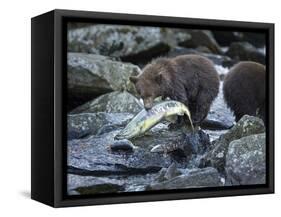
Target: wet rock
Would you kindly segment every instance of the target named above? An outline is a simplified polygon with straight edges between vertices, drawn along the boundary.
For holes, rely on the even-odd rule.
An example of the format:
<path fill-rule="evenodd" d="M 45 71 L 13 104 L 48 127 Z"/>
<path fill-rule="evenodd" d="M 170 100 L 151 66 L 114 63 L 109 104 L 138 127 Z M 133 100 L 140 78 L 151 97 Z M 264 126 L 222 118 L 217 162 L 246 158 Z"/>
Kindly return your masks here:
<path fill-rule="evenodd" d="M 251 44 L 247 42 L 233 42 L 226 53 L 226 55 L 227 55 L 236 60 L 243 61 L 254 61 L 263 64 L 265 64 L 265 55 L 257 49 Z"/>
<path fill-rule="evenodd" d="M 191 38 L 182 42 L 179 43 L 179 45 L 184 47 L 191 48 L 196 48 L 200 46 L 202 46 L 206 47 L 213 53 L 217 54 L 221 54 L 223 53 L 212 34 L 212 32 L 207 30 L 189 30 L 187 31 L 191 36 Z"/>
<path fill-rule="evenodd" d="M 263 134 L 250 135 L 237 140 L 232 141 L 229 145 L 228 151 L 226 157 L 226 164 L 225 168 L 228 181 L 233 185 L 241 185 L 262 184 L 266 184 L 266 163 L 265 154 L 266 156 L 265 149 L 265 133 L 261 133 Z"/>
<path fill-rule="evenodd" d="M 166 180 L 169 180 L 173 178 L 182 174 L 180 170 L 177 169 L 177 165 L 174 163 L 172 163 L 167 169 L 165 174 L 164 177 Z"/>
<path fill-rule="evenodd" d="M 113 91 L 121 91 L 126 90 L 132 93 L 136 93 L 133 83 L 130 81 L 129 77 L 132 75 L 137 75 L 141 73 L 140 69 L 136 66 L 132 64 L 119 62 L 104 56 L 88 54 L 76 53 L 68 53 L 68 74 L 67 72 L 68 80 L 68 94 L 73 98 L 86 97 L 89 99 L 91 99 L 102 94 L 107 93 Z"/>
<path fill-rule="evenodd" d="M 181 130 L 176 130 L 156 129 L 153 133 L 144 135 L 131 141 L 136 147 L 133 152 L 118 152 L 118 153 L 110 151 L 110 146 L 115 143 L 114 137 L 120 130 L 113 131 L 102 135 L 103 136 L 92 136 L 84 139 L 70 140 L 68 142 L 68 161 L 69 173 L 80 175 L 104 176 L 107 175 L 131 175 L 144 174 L 157 173 L 163 168 L 168 168 L 175 161 L 177 168 L 184 168 L 188 167 L 188 163 L 191 158 L 180 158 L 180 160 L 175 156 L 171 154 L 165 155 L 158 153 L 150 153 L 151 147 L 161 144 L 165 145 L 174 141 L 178 141 L 183 138 Z M 197 156 L 195 152 L 193 156 Z"/>
<path fill-rule="evenodd" d="M 68 165 L 74 174 L 85 175 L 128 175 L 152 173 L 158 172 L 163 167 L 168 167 L 172 161 L 172 157 L 165 157 L 156 153 L 150 153 L 150 151 L 147 144 L 139 139 L 139 141 L 134 141 L 133 144 L 138 147 L 134 152 L 126 153 L 118 153 L 110 152 L 110 145 L 115 142 L 114 137 L 118 131 L 114 131 L 100 136 L 91 137 L 87 139 L 74 140 L 68 141 Z M 164 138 L 160 138 L 156 136 L 147 136 L 146 140 L 149 145 L 154 145 L 159 141 L 163 142 Z M 175 135 L 170 133 L 171 139 L 177 135 Z"/>
<path fill-rule="evenodd" d="M 214 54 L 205 51 L 207 51 L 208 50 L 198 48 L 197 49 L 180 47 L 174 47 L 174 48 L 170 50 L 167 54 L 168 57 L 175 57 L 180 55 L 191 54 L 195 54 L 203 56 L 211 60 L 214 64 L 218 65 L 222 65 L 226 67 L 228 67 L 233 65 L 236 63 L 229 57 L 224 55 Z"/>
<path fill-rule="evenodd" d="M 265 132 L 265 129 L 264 124 L 262 120 L 256 117 L 245 115 L 239 121 L 238 123 L 227 132 L 219 137 L 214 143 L 213 148 L 208 152 L 204 156 L 201 161 L 201 167 L 210 166 L 217 168 L 219 171 L 224 173 L 225 165 L 226 154 L 227 154 L 230 142 L 241 138 L 247 136 L 254 134 L 257 134 Z"/>
<path fill-rule="evenodd" d="M 89 194 L 91 195 L 96 194 L 113 193 L 122 192 L 126 189 L 123 187 L 115 184 L 105 183 L 103 184 L 98 185 L 83 187 L 79 187 L 76 189 L 75 190 L 81 194 L 85 195 Z"/>
<path fill-rule="evenodd" d="M 174 140 L 170 142 L 168 141 L 163 144 L 159 144 L 153 147 L 151 150 L 152 153 L 165 153 L 165 154 L 169 153 L 178 152 L 182 153 L 183 156 L 190 156 L 193 154 L 198 154 L 200 155 L 204 153 L 210 145 L 210 140 L 207 134 L 206 134 L 201 130 L 199 130 L 194 133 L 185 133 L 180 137 L 176 140 Z"/>
<path fill-rule="evenodd" d="M 73 193 L 71 193 L 71 195 L 78 194 L 83 195 L 90 194 L 111 193 L 115 193 L 120 192 L 125 190 L 123 183 L 119 182 L 116 180 L 111 180 L 87 176 L 89 177 L 83 177 L 75 175 L 69 174 L 68 177 L 68 191 Z"/>
<path fill-rule="evenodd" d="M 110 150 L 114 152 L 121 152 L 119 151 L 132 152 L 136 147 L 128 140 L 124 139 L 124 140 L 115 141 L 111 144 L 110 145 Z"/>
<path fill-rule="evenodd" d="M 216 31 L 212 31 L 214 37 L 219 44 L 219 45 L 224 46 L 231 46 L 229 45 L 233 42 L 238 42 L 245 41 L 250 43 L 257 47 L 264 47 L 265 45 L 265 34 L 261 33 L 247 32 L 240 32 L 224 31 L 220 31 L 214 30 Z"/>
<path fill-rule="evenodd" d="M 215 168 L 209 167 L 210 168 L 199 169 L 195 169 L 191 170 L 186 173 L 166 181 L 161 182 L 157 182 L 147 186 L 146 190 L 152 190 L 171 189 L 179 189 L 190 188 L 203 187 L 207 187 L 222 186 L 223 184 L 221 180 L 220 176 L 218 172 Z"/>
<path fill-rule="evenodd" d="M 93 26 L 72 30 L 68 32 L 68 50 L 71 52 L 80 52 L 87 53 L 100 54 L 106 56 L 116 57 L 120 57 L 125 60 L 140 59 L 144 58 L 145 59 L 157 56 L 168 51 L 170 47 L 168 42 L 166 40 L 166 33 L 161 28 L 151 27 L 140 27 L 121 25 L 93 25 Z"/>
<path fill-rule="evenodd" d="M 161 182 L 166 181 L 165 175 L 167 171 L 167 168 L 162 168 L 159 172 L 158 177 L 157 175 L 155 179 L 157 182 Z"/>
<path fill-rule="evenodd" d="M 264 47 L 266 44 L 266 34 L 262 33 L 246 32 L 244 32 L 243 35 L 243 40 L 248 42 L 252 44 L 256 47 Z"/>
<path fill-rule="evenodd" d="M 215 99 L 212 104 L 209 112 L 207 118 L 209 120 L 217 121 L 223 123 L 224 123 L 225 126 L 233 126 L 233 124 L 235 120 L 235 118 L 232 111 L 229 109 L 224 99 L 222 87 L 223 87 L 223 82 L 220 82 L 219 92 L 217 97 Z M 223 71 L 219 73 L 221 74 L 225 74 L 226 72 L 224 71 L 223 73 Z M 219 71 L 218 68 L 217 71 Z"/>
<path fill-rule="evenodd" d="M 69 114 L 67 117 L 68 127 L 67 125 L 68 133 L 68 138 L 69 140 L 73 139 L 77 139 L 91 135 L 93 135 L 98 134 L 98 133 L 102 127 L 107 126 L 116 127 L 114 128 L 119 128 L 126 125 L 133 117 L 133 115 L 128 113 L 108 113 L 101 112 L 97 113 L 89 113 L 73 114 Z"/>
<path fill-rule="evenodd" d="M 144 191 L 147 184 L 152 182 L 156 176 L 155 174 L 139 175 L 133 176 L 135 175 L 127 176 L 107 176 L 103 177 L 89 176 L 82 176 L 78 175 L 68 174 L 67 176 L 68 184 L 67 186 L 68 190 L 68 194 L 72 195 L 91 194 L 108 193 L 129 192 Z"/>
<path fill-rule="evenodd" d="M 231 46 L 229 45 L 233 42 L 237 42 L 242 40 L 243 36 L 244 36 L 242 32 L 224 31 L 214 30 L 216 31 L 212 31 L 212 32 L 214 36 L 219 45 L 224 46 Z"/>
<path fill-rule="evenodd" d="M 84 113 L 94 113 L 98 112 L 117 113 L 131 113 L 136 114 L 142 110 L 143 106 L 138 99 L 131 94 L 125 91 L 122 92 L 116 91 L 109 93 L 101 96 L 85 104 L 78 107 L 71 112 L 71 114 Z"/>

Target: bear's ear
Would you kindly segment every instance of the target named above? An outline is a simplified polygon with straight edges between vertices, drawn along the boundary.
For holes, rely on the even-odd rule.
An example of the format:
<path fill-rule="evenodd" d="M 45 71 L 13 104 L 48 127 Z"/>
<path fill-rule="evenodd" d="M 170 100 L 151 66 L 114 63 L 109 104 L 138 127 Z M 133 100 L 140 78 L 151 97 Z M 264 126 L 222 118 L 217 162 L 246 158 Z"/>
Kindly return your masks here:
<path fill-rule="evenodd" d="M 129 78 L 131 82 L 135 84 L 137 82 L 138 78 L 137 76 L 130 76 L 130 78 Z"/>
<path fill-rule="evenodd" d="M 161 72 L 157 74 L 155 78 L 155 81 L 159 84 L 163 83 L 162 82 L 163 76 Z"/>

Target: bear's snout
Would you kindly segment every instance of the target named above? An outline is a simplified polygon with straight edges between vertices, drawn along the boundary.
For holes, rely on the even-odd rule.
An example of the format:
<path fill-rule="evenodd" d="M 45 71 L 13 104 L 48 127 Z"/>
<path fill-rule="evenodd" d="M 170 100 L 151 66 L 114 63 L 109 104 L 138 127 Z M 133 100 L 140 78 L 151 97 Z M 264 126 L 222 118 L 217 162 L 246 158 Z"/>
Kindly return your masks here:
<path fill-rule="evenodd" d="M 153 106 L 153 99 L 152 99 L 148 98 L 150 99 L 146 99 L 142 100 L 144 101 L 144 108 L 147 110 L 151 109 Z"/>

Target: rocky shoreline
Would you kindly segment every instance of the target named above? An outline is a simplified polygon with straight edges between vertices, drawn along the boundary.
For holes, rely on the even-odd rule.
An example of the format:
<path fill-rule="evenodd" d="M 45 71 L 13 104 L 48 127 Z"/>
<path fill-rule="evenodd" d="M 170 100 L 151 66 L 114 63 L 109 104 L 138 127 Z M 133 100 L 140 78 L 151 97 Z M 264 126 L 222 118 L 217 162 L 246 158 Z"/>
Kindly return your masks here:
<path fill-rule="evenodd" d="M 134 87 L 129 78 L 132 75 L 137 75 L 141 73 L 141 69 L 146 63 L 159 56 L 165 56 L 172 57 L 184 54 L 196 54 L 205 56 L 213 61 L 220 75 L 222 85 L 224 75 L 232 65 L 242 60 L 249 60 L 265 63 L 265 53 L 261 51 L 263 46 L 262 39 L 256 35 L 232 33 L 225 36 L 223 32 L 202 30 L 189 30 L 149 27 L 137 27 L 113 25 L 80 25 L 70 26 L 68 33 L 68 140 L 67 144 L 68 156 L 67 160 L 68 172 L 68 191 L 69 195 L 125 192 L 166 189 L 174 189 L 255 184 L 265 184 L 265 128 L 262 121 L 255 117 L 245 116 L 235 124 L 232 112 L 227 108 L 221 91 L 212 105 L 207 119 L 219 121 L 227 125 L 236 124 L 229 130 L 200 130 L 193 133 L 178 129 L 169 129 L 166 122 L 157 125 L 142 137 L 117 143 L 113 138 L 143 107 Z M 167 147 L 176 144 L 181 144 L 167 153 L 152 153 L 151 149 L 160 144 Z"/>

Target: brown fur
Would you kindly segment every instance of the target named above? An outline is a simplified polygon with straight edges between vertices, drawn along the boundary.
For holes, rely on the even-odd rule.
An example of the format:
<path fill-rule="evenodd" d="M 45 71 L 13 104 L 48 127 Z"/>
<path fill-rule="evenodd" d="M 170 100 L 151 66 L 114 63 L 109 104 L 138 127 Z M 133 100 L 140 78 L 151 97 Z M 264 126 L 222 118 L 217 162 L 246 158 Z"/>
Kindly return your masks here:
<path fill-rule="evenodd" d="M 261 64 L 249 61 L 245 61 L 237 64 L 231 69 L 225 78 L 224 83 L 223 90 L 225 99 L 227 104 L 233 111 L 237 121 L 244 115 L 246 114 L 254 116 L 258 115 L 260 117 L 265 121 L 265 81 L 266 77 L 265 66 Z"/>
<path fill-rule="evenodd" d="M 160 96 L 164 98 L 170 97 L 170 99 L 180 101 L 189 107 L 194 123 L 199 123 L 205 119 L 209 111 L 211 103 L 218 94 L 219 86 L 219 77 L 211 61 L 204 57 L 197 55 L 184 55 L 173 58 L 160 58 L 145 66 L 142 73 L 139 77 L 131 77 L 131 81 L 135 82 L 136 89 L 144 101 L 145 108 L 151 108 L 154 99 Z"/>

